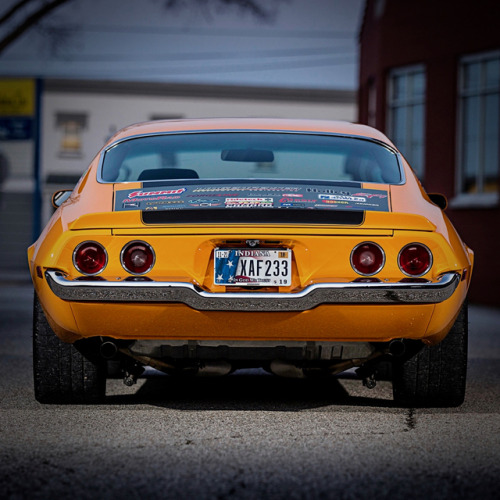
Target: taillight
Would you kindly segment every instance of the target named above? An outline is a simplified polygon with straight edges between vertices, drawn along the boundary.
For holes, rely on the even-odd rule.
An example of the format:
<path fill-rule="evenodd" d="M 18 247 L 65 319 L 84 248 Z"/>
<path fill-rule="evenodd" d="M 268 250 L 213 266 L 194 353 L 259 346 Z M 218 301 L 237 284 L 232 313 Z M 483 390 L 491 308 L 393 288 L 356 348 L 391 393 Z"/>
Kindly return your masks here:
<path fill-rule="evenodd" d="M 356 246 L 351 253 L 351 265 L 356 272 L 364 276 L 370 276 L 379 272 L 385 264 L 385 255 L 381 247 L 372 242 L 365 242 Z"/>
<path fill-rule="evenodd" d="M 141 275 L 146 273 L 151 270 L 155 262 L 155 255 L 151 246 L 143 241 L 134 241 L 129 243 L 122 249 L 121 256 L 121 263 L 125 270 L 135 275 Z"/>
<path fill-rule="evenodd" d="M 421 276 L 428 272 L 432 265 L 432 253 L 425 245 L 418 243 L 412 243 L 405 246 L 400 252 L 398 258 L 398 264 L 402 272 L 408 276 L 415 277 Z"/>
<path fill-rule="evenodd" d="M 103 246 L 96 242 L 92 241 L 86 241 L 77 246 L 73 254 L 73 262 L 76 269 L 83 274 L 90 276 L 98 274 L 106 267 L 107 261 L 107 254 Z"/>

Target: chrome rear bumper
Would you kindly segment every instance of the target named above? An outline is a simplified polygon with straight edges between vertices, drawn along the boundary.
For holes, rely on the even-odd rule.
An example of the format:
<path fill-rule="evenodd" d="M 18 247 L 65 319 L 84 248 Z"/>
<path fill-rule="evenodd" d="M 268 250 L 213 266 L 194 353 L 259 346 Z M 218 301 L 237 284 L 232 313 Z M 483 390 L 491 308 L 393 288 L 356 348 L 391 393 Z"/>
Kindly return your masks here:
<path fill-rule="evenodd" d="M 62 273 L 49 269 L 45 274 L 48 284 L 55 295 L 64 300 L 78 302 L 130 302 L 183 303 L 197 310 L 210 311 L 256 311 L 260 312 L 283 311 L 303 311 L 312 309 L 322 304 L 408 304 L 439 303 L 449 298 L 458 286 L 461 278 L 460 274 L 455 272 L 444 273 L 436 282 L 422 283 L 321 283 L 310 285 L 300 292 L 294 293 L 274 293 L 242 292 L 212 293 L 203 291 L 191 284 L 182 282 L 120 281 L 68 280 Z"/>

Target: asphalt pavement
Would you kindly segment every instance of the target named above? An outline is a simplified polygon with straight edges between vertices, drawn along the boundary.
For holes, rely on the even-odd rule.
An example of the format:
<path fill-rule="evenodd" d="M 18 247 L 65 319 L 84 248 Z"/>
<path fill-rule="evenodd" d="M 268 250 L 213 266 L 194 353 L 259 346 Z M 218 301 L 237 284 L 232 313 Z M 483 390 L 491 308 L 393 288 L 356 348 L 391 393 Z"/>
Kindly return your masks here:
<path fill-rule="evenodd" d="M 470 312 L 469 370 L 466 400 L 462 407 L 447 409 L 403 409 L 393 405 L 390 381 L 381 381 L 370 391 L 350 373 L 329 381 L 280 379 L 257 370 L 241 371 L 225 378 L 178 381 L 150 370 L 130 389 L 117 379 L 108 381 L 106 402 L 94 405 L 40 405 L 33 397 L 31 339 L 32 290 L 26 279 L 13 276 L 0 284 L 0 499 L 176 498 L 217 499 L 355 499 L 364 498 L 491 499 L 499 497 L 500 477 L 500 310 L 471 305 Z"/>

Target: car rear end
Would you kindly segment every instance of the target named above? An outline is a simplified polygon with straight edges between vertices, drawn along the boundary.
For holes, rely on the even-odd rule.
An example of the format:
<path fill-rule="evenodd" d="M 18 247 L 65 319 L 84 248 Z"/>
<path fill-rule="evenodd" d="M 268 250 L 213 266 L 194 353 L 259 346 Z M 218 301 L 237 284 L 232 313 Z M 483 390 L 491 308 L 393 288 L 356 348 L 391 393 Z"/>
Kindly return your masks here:
<path fill-rule="evenodd" d="M 122 139 L 105 150 L 97 167 L 97 184 L 113 187 L 113 198 L 111 211 L 83 214 L 73 219 L 50 248 L 40 246 L 43 264 L 36 267 L 35 285 L 52 328 L 65 341 L 99 337 L 103 356 L 119 356 L 169 372 L 191 370 L 225 373 L 242 366 L 264 366 L 279 374 L 324 370 L 333 373 L 370 363 L 390 353 L 402 354 L 407 340 L 433 345 L 441 341 L 452 327 L 466 297 L 472 266 L 472 252 L 464 245 L 443 213 L 426 198 L 408 166 L 391 145 L 372 138 L 326 133 L 252 131 L 158 134 Z M 93 195 L 82 191 L 82 198 Z"/>

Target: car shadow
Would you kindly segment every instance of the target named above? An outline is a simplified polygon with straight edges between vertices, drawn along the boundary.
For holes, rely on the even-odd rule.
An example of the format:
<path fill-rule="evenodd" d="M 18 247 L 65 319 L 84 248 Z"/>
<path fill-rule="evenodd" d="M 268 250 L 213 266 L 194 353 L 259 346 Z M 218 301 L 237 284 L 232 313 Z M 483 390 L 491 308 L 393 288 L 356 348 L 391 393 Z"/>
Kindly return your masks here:
<path fill-rule="evenodd" d="M 188 411 L 298 411 L 308 409 L 317 409 L 333 405 L 395 408 L 391 400 L 354 396 L 349 394 L 338 378 L 324 377 L 305 379 L 288 379 L 260 373 L 244 373 L 218 378 L 154 376 L 148 376 L 136 393 L 123 395 L 108 395 L 104 403 L 112 405 L 124 405 L 145 404 L 165 408 Z"/>

